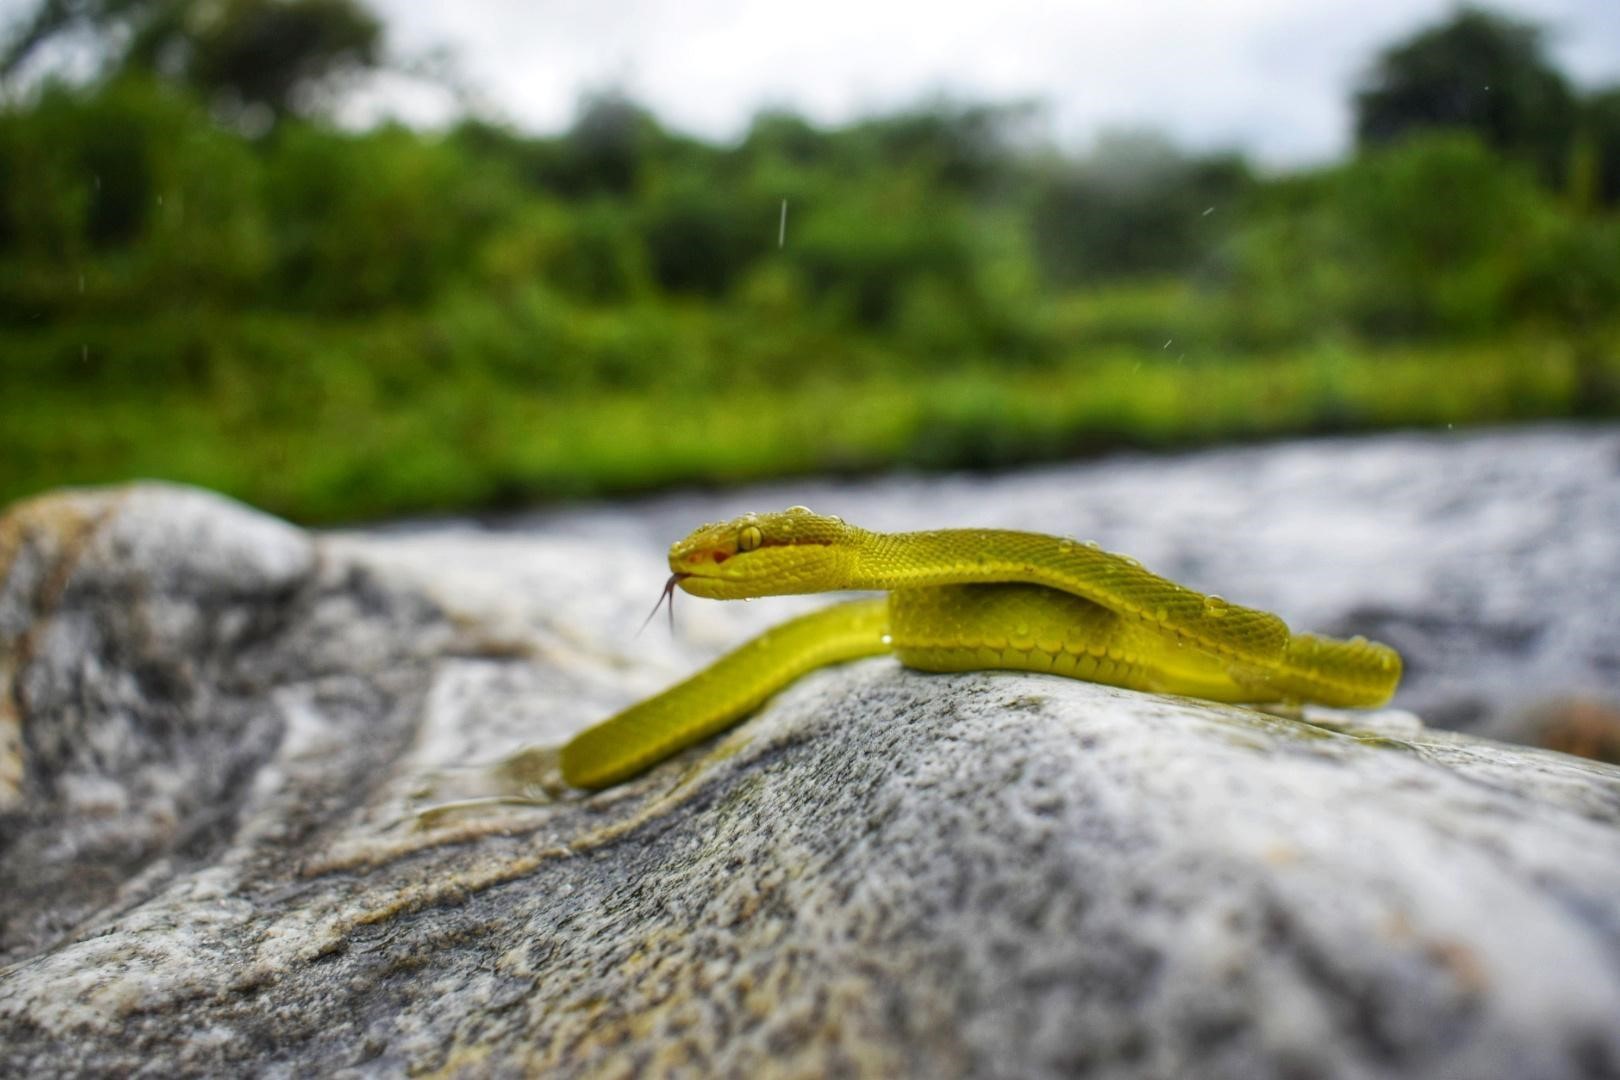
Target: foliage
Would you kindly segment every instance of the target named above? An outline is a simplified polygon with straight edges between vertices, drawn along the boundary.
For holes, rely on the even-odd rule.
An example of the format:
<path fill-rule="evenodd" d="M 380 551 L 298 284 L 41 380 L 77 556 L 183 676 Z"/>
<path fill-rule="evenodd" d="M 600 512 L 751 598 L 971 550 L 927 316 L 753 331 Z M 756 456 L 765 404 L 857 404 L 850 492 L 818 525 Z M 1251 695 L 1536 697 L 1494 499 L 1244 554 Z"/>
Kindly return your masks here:
<path fill-rule="evenodd" d="M 1612 93 L 1584 102 L 1569 182 L 1548 187 L 1535 165 L 1474 130 L 1413 130 L 1331 167 L 1280 177 L 1258 176 L 1236 155 L 1190 156 L 1151 136 L 1111 137 L 1076 158 L 1029 139 L 1027 109 L 938 103 L 833 129 L 784 112 L 763 113 L 735 145 L 712 145 L 667 131 L 647 109 L 614 94 L 589 98 L 566 133 L 540 138 L 471 118 L 440 134 L 389 126 L 354 133 L 293 115 L 260 136 L 221 122 L 217 85 L 198 88 L 131 71 L 79 87 L 50 83 L 0 112 L 0 498 L 55 484 L 156 474 L 208 484 L 304 519 L 332 519 L 828 469 L 992 466 L 1123 443 L 1144 446 L 1367 426 L 1620 413 L 1620 213 L 1609 207 L 1620 131 Z M 134 19 L 157 0 L 59 0 L 58 9 Z"/>
<path fill-rule="evenodd" d="M 1567 80 L 1547 58 L 1542 31 L 1536 26 L 1476 8 L 1463 7 L 1448 20 L 1384 51 L 1356 94 L 1356 133 L 1362 146 L 1381 146 L 1414 132 L 1438 128 L 1470 130 L 1495 150 L 1536 166 L 1545 177 L 1556 180 L 1565 174 L 1575 122 L 1575 98 Z"/>
<path fill-rule="evenodd" d="M 1576 148 L 1587 160 L 1588 177 L 1577 177 L 1577 185 L 1584 183 L 1590 190 L 1590 196 L 1609 206 L 1620 205 L 1620 85 L 1593 94 L 1582 103 L 1581 139 Z"/>
<path fill-rule="evenodd" d="M 187 4 L 181 18 L 146 24 L 134 37 L 123 64 L 138 70 L 158 72 L 201 90 L 231 111 L 262 108 L 275 117 L 314 110 L 332 83 L 379 64 L 382 24 L 352 0 L 218 0 L 210 4 Z"/>
<path fill-rule="evenodd" d="M 210 486 L 303 521 L 327 521 L 645 490 L 673 483 L 727 483 L 792 474 L 862 471 L 897 464 L 921 467 L 995 467 L 1123 445 L 1165 449 L 1206 440 L 1361 428 L 1521 420 L 1568 415 L 1580 394 L 1580 357 L 1558 337 L 1524 332 L 1486 343 L 1350 349 L 1330 344 L 1265 353 L 1204 352 L 1181 359 L 1172 351 L 1111 346 L 1078 350 L 1037 369 L 1009 371 L 987 357 L 915 377 L 909 358 L 840 338 L 826 343 L 854 354 L 830 368 L 755 368 L 712 312 L 690 320 L 667 317 L 583 319 L 537 295 L 504 303 L 468 295 L 415 314 L 392 313 L 335 323 L 300 314 L 219 315 L 164 311 L 132 338 L 124 320 L 0 330 L 0 352 L 9 357 L 0 409 L 0 502 L 49 485 L 159 476 Z M 1604 338 L 1605 377 L 1620 379 L 1620 334 Z M 798 341 L 801 357 L 819 343 Z"/>
<path fill-rule="evenodd" d="M 0 51 L 0 75 L 14 74 L 44 43 L 76 34 L 91 38 L 103 54 L 102 65 L 115 74 L 155 74 L 196 89 L 223 111 L 239 115 L 257 108 L 274 117 L 314 110 L 335 81 L 380 64 L 382 25 L 358 0 L 43 0 Z"/>
<path fill-rule="evenodd" d="M 441 140 L 425 139 L 400 127 L 387 127 L 355 136 L 303 125 L 288 128 L 264 158 L 263 201 L 267 217 L 276 223 L 273 272 L 267 291 L 284 305 L 334 312 L 372 310 L 396 304 L 419 304 L 431 298 L 463 272 L 495 228 L 510 218 L 515 198 L 502 176 L 473 169 Z"/>
<path fill-rule="evenodd" d="M 239 139 L 214 127 L 194 100 L 143 80 L 117 82 L 89 99 L 62 88 L 49 89 L 32 109 L 0 113 L 0 321 L 74 320 L 91 311 L 142 312 L 161 305 L 207 297 L 218 303 L 242 303 L 259 287 L 272 264 L 270 219 L 264 201 L 264 162 Z"/>
<path fill-rule="evenodd" d="M 1043 269 L 1056 282 L 1070 284 L 1194 272 L 1211 259 L 1228 217 L 1253 185 L 1246 163 L 1234 154 L 1188 158 L 1162 137 L 1147 133 L 1116 133 L 1101 138 L 1088 156 L 1073 162 L 1059 160 L 1047 163 L 1036 186 L 1032 222 Z"/>
<path fill-rule="evenodd" d="M 1500 160 L 1468 134 L 1437 133 L 1363 156 L 1338 169 L 1280 187 L 1269 195 L 1251 225 L 1234 236 L 1232 287 L 1239 304 L 1253 315 L 1256 332 L 1271 339 L 1301 335 L 1313 327 L 1384 337 L 1420 335 L 1475 335 L 1499 330 L 1531 313 L 1522 303 L 1532 266 L 1546 261 L 1558 235 L 1576 227 L 1522 170 Z M 1606 271 L 1620 275 L 1620 261 Z"/>

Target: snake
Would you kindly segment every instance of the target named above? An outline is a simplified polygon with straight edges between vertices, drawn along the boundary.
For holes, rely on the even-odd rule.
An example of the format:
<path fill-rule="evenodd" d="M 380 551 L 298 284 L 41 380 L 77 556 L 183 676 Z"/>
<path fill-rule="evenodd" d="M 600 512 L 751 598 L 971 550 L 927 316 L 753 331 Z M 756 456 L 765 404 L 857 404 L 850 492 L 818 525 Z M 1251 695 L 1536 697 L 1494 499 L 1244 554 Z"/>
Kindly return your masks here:
<path fill-rule="evenodd" d="M 688 747 L 738 723 L 787 685 L 819 667 L 890 653 L 904 666 L 926 672 L 1013 670 L 1066 676 L 1138 691 L 1187 696 L 1220 702 L 1374 707 L 1389 701 L 1401 677 L 1401 657 L 1392 647 L 1357 636 L 1347 640 L 1291 631 L 1280 616 L 1196 591 L 1148 571 L 1134 558 L 1102 550 L 1099 544 L 1022 531 L 975 527 L 891 533 L 869 531 L 798 506 L 701 526 L 670 547 L 667 598 L 675 586 L 696 597 L 731 599 L 825 592 L 876 591 L 887 595 L 840 601 L 769 629 L 685 680 L 580 732 L 560 749 L 562 779 L 576 788 L 601 789 L 632 778 Z"/>

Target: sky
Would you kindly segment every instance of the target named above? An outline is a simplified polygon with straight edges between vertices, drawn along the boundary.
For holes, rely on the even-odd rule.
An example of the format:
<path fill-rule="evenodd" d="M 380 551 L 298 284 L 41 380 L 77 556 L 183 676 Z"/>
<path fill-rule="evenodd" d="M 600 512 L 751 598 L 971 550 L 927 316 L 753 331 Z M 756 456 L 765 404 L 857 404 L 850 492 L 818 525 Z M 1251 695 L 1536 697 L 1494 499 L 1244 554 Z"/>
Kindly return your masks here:
<path fill-rule="evenodd" d="M 1155 130 L 1194 150 L 1240 149 L 1268 165 L 1287 167 L 1333 160 L 1349 146 L 1351 92 L 1377 50 L 1449 15 L 1455 0 L 983 0 L 819 0 L 815 5 L 741 0 L 363 0 L 384 19 L 393 55 L 411 59 L 446 50 L 477 109 L 529 132 L 552 133 L 568 128 L 583 94 L 619 90 L 648 106 L 669 128 L 712 139 L 735 139 L 762 108 L 789 108 L 827 125 L 940 98 L 966 103 L 1038 102 L 1043 134 L 1062 147 L 1080 150 L 1105 130 Z M 1620 84 L 1620 0 L 1492 0 L 1492 8 L 1546 26 L 1555 58 L 1580 87 Z M 356 124 L 390 116 L 429 126 L 443 121 L 458 107 L 455 97 L 417 81 L 388 76 L 353 98 L 344 117 Z M 0 0 L 0 26 L 10 26 L 39 0 Z"/>
<path fill-rule="evenodd" d="M 746 0 L 461 0 L 370 0 L 389 26 L 391 44 L 406 55 L 448 45 L 465 80 L 494 112 L 526 130 L 551 133 L 568 127 L 582 93 L 618 89 L 647 105 L 671 128 L 710 138 L 736 138 L 760 108 L 785 106 L 828 124 L 941 96 L 965 102 L 1039 101 L 1049 136 L 1063 146 L 1083 146 L 1101 130 L 1160 130 L 1191 149 L 1242 148 L 1266 163 L 1285 167 L 1331 159 L 1348 147 L 1349 95 L 1376 50 L 1448 15 L 1453 0 L 1096 0 L 953 3 L 936 0 L 820 0 L 815 5 Z M 1495 0 L 1495 9 L 1548 26 L 1556 59 L 1581 86 L 1620 83 L 1620 0 Z M 371 94 L 363 108 L 427 122 L 442 114 L 443 103 L 396 83 Z"/>

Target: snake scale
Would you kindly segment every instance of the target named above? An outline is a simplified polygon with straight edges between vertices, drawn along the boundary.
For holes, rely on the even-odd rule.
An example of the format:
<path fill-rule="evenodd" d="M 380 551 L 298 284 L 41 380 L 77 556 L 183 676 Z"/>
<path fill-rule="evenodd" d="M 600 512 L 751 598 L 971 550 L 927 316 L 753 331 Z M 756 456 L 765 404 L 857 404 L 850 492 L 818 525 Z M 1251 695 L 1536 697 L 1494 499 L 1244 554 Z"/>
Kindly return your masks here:
<path fill-rule="evenodd" d="M 561 749 L 562 777 L 577 788 L 602 788 L 630 778 L 684 748 L 736 723 L 795 678 L 825 665 L 888 652 L 911 668 L 937 672 L 1001 669 L 1048 672 L 1126 688 L 1232 702 L 1286 702 L 1361 707 L 1387 702 L 1401 677 L 1401 658 L 1391 647 L 1357 637 L 1348 641 L 1292 632 L 1278 616 L 1191 590 L 1146 570 L 1135 560 L 1077 541 L 1034 533 L 994 529 L 956 529 L 888 534 L 868 531 L 800 507 L 700 527 L 670 549 L 671 583 L 696 596 L 724 599 L 846 590 L 882 590 L 888 596 L 838 603 L 776 626 L 679 684 L 583 731 Z"/>

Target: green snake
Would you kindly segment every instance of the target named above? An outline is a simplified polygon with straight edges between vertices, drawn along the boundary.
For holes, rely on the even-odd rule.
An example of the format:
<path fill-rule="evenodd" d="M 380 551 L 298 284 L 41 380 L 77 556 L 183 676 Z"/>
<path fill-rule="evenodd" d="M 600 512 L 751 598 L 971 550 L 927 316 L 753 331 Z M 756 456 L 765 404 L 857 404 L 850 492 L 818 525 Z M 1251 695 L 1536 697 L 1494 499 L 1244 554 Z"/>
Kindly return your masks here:
<path fill-rule="evenodd" d="M 791 681 L 818 667 L 891 651 L 907 667 L 936 672 L 1006 669 L 1053 673 L 1136 690 L 1185 695 L 1225 702 L 1286 702 L 1358 707 L 1382 705 L 1392 695 L 1401 675 L 1401 657 L 1390 647 L 1358 637 L 1347 641 L 1291 632 L 1280 617 L 1184 588 L 1094 544 L 1016 530 L 960 529 L 885 534 L 862 529 L 800 507 L 700 527 L 670 548 L 671 583 L 696 596 L 725 599 L 850 590 L 883 590 L 888 596 L 842 602 L 786 622 L 753 639 L 690 678 L 581 732 L 560 750 L 563 779 L 577 788 L 601 788 L 629 779 L 677 752 L 738 722 Z"/>

